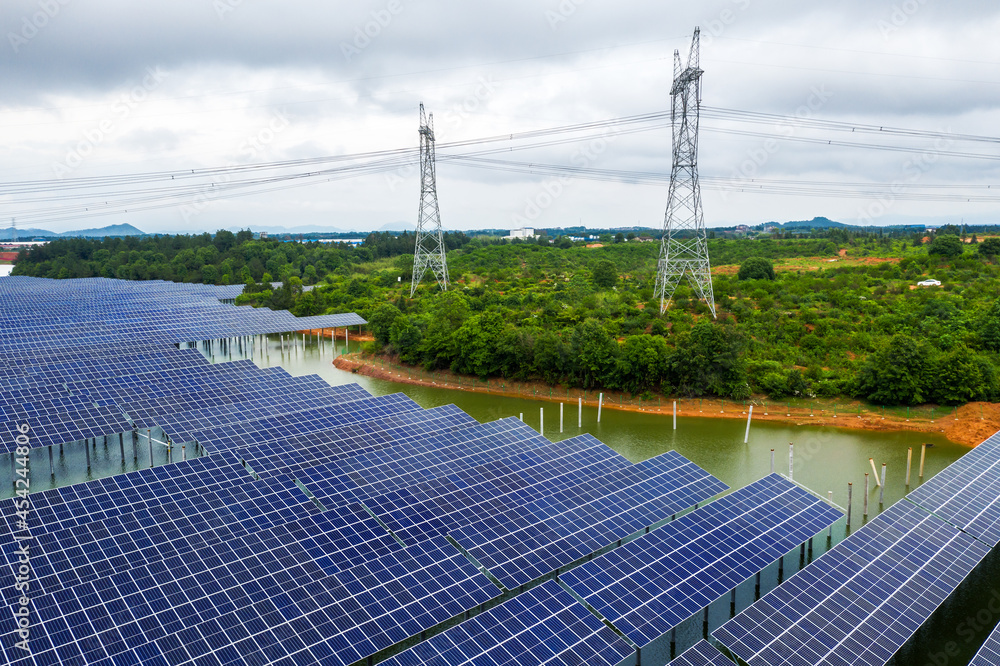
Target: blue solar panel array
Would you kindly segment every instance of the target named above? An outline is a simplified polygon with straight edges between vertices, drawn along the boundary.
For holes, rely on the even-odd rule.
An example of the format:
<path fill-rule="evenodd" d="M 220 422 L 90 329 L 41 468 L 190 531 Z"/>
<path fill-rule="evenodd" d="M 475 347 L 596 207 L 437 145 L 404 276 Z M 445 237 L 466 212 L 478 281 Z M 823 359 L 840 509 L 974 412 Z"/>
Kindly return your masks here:
<path fill-rule="evenodd" d="M 895 504 L 713 633 L 716 639 L 751 666 L 817 666 L 849 664 L 868 666 L 884 665 L 986 555 L 989 547 L 906 501 Z"/>
<path fill-rule="evenodd" d="M 317 376 L 293 377 L 279 368 L 259 369 L 251 360 L 212 364 L 187 342 L 364 323 L 355 314 L 296 319 L 289 314 L 224 305 L 239 289 L 95 279 L 59 281 L 6 277 L 0 284 L 0 432 L 7 447 L 17 423 L 30 422 L 33 447 L 116 434 L 139 442 L 153 428 L 178 442 L 197 441 L 209 455 L 32 495 L 32 657 L 13 649 L 16 625 L 10 614 L 0 614 L 0 649 L 7 662 L 20 666 L 58 664 L 223 666 L 228 664 L 345 665 L 384 656 L 447 622 L 476 615 L 390 659 L 400 664 L 620 664 L 635 649 L 551 579 L 496 606 L 504 592 L 537 581 L 724 491 L 727 486 L 673 451 L 634 465 L 587 434 L 553 443 L 514 418 L 480 424 L 453 405 L 426 410 L 401 393 L 375 397 L 357 385 L 329 386 Z M 19 529 L 16 505 L 1 504 L 0 560 L 11 573 L 19 566 L 13 535 Z M 802 537 L 814 524 L 802 517 L 802 509 L 775 542 Z M 803 499 L 797 490 L 781 502 L 756 496 L 772 512 L 792 512 Z M 0 578 L 0 590 L 7 602 L 17 596 L 12 575 Z M 720 552 L 736 548 L 717 535 L 710 538 Z"/>
<path fill-rule="evenodd" d="M 775 473 L 759 481 L 723 497 L 619 548 L 611 551 L 564 574 L 561 579 L 638 646 L 648 645 L 712 602 L 836 521 L 843 514 Z"/>
<path fill-rule="evenodd" d="M 671 666 L 734 666 L 733 662 L 728 659 L 718 650 L 706 641 L 701 640 L 678 657 L 670 662 Z"/>
<path fill-rule="evenodd" d="M 507 666 L 536 664 L 604 666 L 615 666 L 635 651 L 599 620 L 580 605 L 554 581 L 549 581 L 384 662 L 388 666 L 461 666 L 469 663 L 478 666 Z"/>
<path fill-rule="evenodd" d="M 944 470 L 907 495 L 907 499 L 924 508 L 994 548 L 1000 541 L 1000 432 L 985 441 Z"/>
<path fill-rule="evenodd" d="M 1000 626 L 998 626 L 990 635 L 968 666 L 995 666 L 1000 663 Z"/>

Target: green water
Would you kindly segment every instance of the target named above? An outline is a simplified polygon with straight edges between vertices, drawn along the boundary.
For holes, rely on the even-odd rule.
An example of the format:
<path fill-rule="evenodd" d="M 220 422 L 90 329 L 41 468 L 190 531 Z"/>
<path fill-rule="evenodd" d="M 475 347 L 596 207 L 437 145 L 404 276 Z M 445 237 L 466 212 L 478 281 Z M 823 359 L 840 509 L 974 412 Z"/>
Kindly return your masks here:
<path fill-rule="evenodd" d="M 745 419 L 678 417 L 676 431 L 669 415 L 620 411 L 605 407 L 597 423 L 597 408 L 584 406 L 579 428 L 577 403 L 565 403 L 561 433 L 559 403 L 396 383 L 341 371 L 332 364 L 335 354 L 344 350 L 344 340 L 338 340 L 336 351 L 330 342 L 298 338 L 294 347 L 273 335 L 266 349 L 255 348 L 252 359 L 261 367 L 280 365 L 294 375 L 318 374 L 331 384 L 358 383 L 376 396 L 401 391 L 426 408 L 453 403 L 481 422 L 522 415 L 528 425 L 538 430 L 544 409 L 544 435 L 554 441 L 588 432 L 634 462 L 674 449 L 735 489 L 761 478 L 770 471 L 771 448 L 775 449 L 775 472 L 789 474 L 789 443 L 794 443 L 794 480 L 824 497 L 832 490 L 834 503 L 846 509 L 849 483 L 853 483 L 853 529 L 863 524 L 865 472 L 871 473 L 869 458 L 888 465 L 883 507 L 889 507 L 906 494 L 905 478 L 908 447 L 913 449 L 911 489 L 917 486 L 921 443 L 927 443 L 925 481 L 969 450 L 936 435 L 901 432 L 880 432 L 762 422 L 752 423 L 748 443 L 744 444 Z M 1000 615 L 970 634 L 967 619 L 988 608 L 993 586 L 1000 588 L 1000 565 L 989 559 L 918 635 L 897 658 L 897 665 L 964 666 Z M 87 472 L 83 448 L 66 446 L 62 455 L 54 452 L 55 478 L 50 478 L 47 450 L 34 451 L 31 459 L 32 491 L 75 483 L 149 466 L 148 444 L 140 438 L 137 460 L 127 439 L 124 465 L 116 436 L 91 448 L 91 472 Z M 694 618 L 678 630 L 677 649 L 683 649 L 701 637 L 701 618 Z M 814 558 L 847 535 L 845 520 L 841 518 L 828 541 L 825 534 L 815 540 Z M 711 605 L 710 628 L 714 629 L 729 617 L 729 597 Z M 776 563 L 762 573 L 762 595 L 778 584 L 778 568 Z M 737 589 L 737 611 L 753 602 L 752 581 Z M 872 478 L 868 495 L 870 519 L 879 512 L 879 489 Z M 782 559 L 785 579 L 800 568 L 798 551 Z M 166 464 L 166 448 L 154 445 L 155 465 Z M 662 654 L 643 658 L 643 664 L 664 663 L 669 656 Z M 0 472 L 0 478 L 9 478 L 9 469 Z M 240 359 L 236 354 L 215 361 Z M 938 663 L 942 654 L 947 658 L 946 664 Z"/>

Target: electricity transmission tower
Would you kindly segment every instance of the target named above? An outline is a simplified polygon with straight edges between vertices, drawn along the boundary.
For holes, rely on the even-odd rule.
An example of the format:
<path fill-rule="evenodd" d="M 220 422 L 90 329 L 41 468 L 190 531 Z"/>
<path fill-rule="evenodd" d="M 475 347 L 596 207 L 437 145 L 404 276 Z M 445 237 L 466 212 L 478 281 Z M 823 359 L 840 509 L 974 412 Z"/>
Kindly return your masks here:
<path fill-rule="evenodd" d="M 16 219 L 12 217 L 11 220 L 11 227 L 10 225 L 11 233 L 11 238 L 12 242 L 17 242 Z"/>
<path fill-rule="evenodd" d="M 714 318 L 716 313 L 697 167 L 697 152 L 702 70 L 699 66 L 700 28 L 695 28 L 686 68 L 683 64 L 678 50 L 674 50 L 674 77 L 671 90 L 672 106 L 671 111 L 673 155 L 671 177 L 661 245 L 655 294 L 660 299 L 661 315 L 669 305 L 678 283 L 685 276 L 700 298 L 706 302 Z"/>
<path fill-rule="evenodd" d="M 420 103 L 420 163 L 421 187 L 411 288 L 411 297 L 413 296 L 426 271 L 430 268 L 442 290 L 447 290 L 448 276 L 446 260 L 446 250 L 443 237 L 436 187 L 435 150 L 435 140 L 433 128 L 433 114 L 425 115 L 424 106 Z"/>

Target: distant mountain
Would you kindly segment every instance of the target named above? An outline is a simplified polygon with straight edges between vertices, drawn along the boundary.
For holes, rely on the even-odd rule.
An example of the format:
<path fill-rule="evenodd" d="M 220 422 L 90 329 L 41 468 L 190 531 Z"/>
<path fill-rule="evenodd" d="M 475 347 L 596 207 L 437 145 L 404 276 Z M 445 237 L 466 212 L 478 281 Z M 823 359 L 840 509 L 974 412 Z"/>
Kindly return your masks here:
<path fill-rule="evenodd" d="M 16 229 L 16 238 L 19 240 L 25 240 L 33 238 L 52 238 L 57 237 L 61 235 L 47 230 L 30 228 L 20 229 Z M 9 241 L 14 239 L 14 234 L 9 227 L 0 229 L 0 240 L 5 240 Z"/>
<path fill-rule="evenodd" d="M 94 238 L 112 237 L 141 236 L 146 235 L 144 232 L 130 224 L 120 224 L 99 228 L 64 232 L 58 235 L 61 237 L 71 237 Z"/>
<path fill-rule="evenodd" d="M 35 238 L 92 238 L 138 236 L 146 235 L 143 231 L 129 224 L 120 224 L 101 228 L 78 230 L 59 233 L 41 229 L 32 228 L 16 229 L 16 237 L 19 241 Z M 14 232 L 9 228 L 1 228 L 0 233 L 0 240 L 14 240 Z"/>

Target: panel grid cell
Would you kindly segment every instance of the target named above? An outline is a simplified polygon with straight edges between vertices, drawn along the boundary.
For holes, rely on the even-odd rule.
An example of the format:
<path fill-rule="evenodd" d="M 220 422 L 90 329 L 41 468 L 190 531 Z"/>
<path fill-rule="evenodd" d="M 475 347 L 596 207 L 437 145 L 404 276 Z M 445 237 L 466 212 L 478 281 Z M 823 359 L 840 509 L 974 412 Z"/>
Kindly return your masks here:
<path fill-rule="evenodd" d="M 830 666 L 848 663 L 866 666 L 884 665 L 987 554 L 990 547 L 907 502 L 898 502 L 713 633 L 716 639 L 751 666 Z"/>

